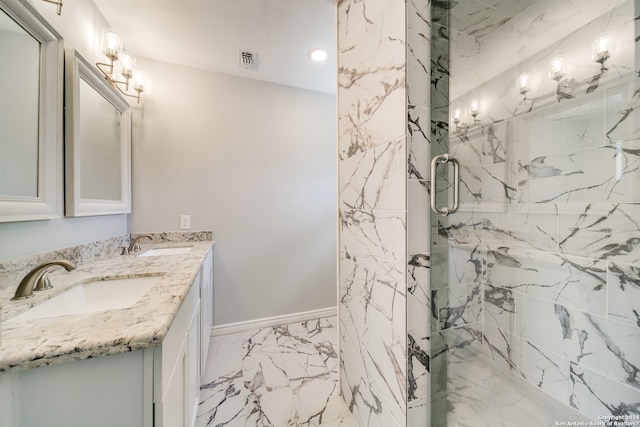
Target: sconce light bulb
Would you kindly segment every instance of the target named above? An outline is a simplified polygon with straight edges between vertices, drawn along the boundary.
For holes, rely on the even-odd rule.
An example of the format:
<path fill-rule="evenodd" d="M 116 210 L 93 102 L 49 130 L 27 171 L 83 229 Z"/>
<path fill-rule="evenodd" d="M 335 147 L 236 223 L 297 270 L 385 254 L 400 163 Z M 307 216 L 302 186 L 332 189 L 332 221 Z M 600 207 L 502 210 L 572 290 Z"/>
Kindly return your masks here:
<path fill-rule="evenodd" d="M 530 89 L 529 84 L 529 77 L 528 73 L 522 73 L 518 76 L 517 80 L 520 93 L 520 94 L 525 95 L 529 90 Z"/>
<path fill-rule="evenodd" d="M 473 99 L 470 104 L 470 106 L 469 110 L 471 115 L 475 118 L 479 113 L 480 107 L 480 103 L 478 99 Z"/>
<path fill-rule="evenodd" d="M 122 52 L 120 57 L 121 67 L 120 73 L 126 78 L 124 79 L 129 79 L 133 77 L 133 73 L 136 67 L 136 57 L 131 54 L 127 52 Z"/>
<path fill-rule="evenodd" d="M 122 41 L 115 31 L 105 27 L 102 31 L 102 50 L 105 55 L 111 60 L 117 60 L 119 56 L 119 53 L 122 49 Z"/>
<path fill-rule="evenodd" d="M 594 41 L 592 45 L 592 59 L 596 62 L 603 64 L 610 56 L 612 48 L 612 40 L 609 35 L 604 34 Z"/>
<path fill-rule="evenodd" d="M 140 70 L 135 70 L 133 77 L 134 79 L 134 90 L 141 92 L 144 90 L 144 76 L 142 71 Z"/>
<path fill-rule="evenodd" d="M 564 64 L 564 58 L 561 56 L 556 56 L 550 61 L 549 70 L 549 77 L 556 81 L 560 81 L 566 74 Z"/>
<path fill-rule="evenodd" d="M 454 111 L 454 115 L 453 120 L 455 124 L 459 124 L 461 120 L 461 112 L 459 108 L 456 108 Z"/>

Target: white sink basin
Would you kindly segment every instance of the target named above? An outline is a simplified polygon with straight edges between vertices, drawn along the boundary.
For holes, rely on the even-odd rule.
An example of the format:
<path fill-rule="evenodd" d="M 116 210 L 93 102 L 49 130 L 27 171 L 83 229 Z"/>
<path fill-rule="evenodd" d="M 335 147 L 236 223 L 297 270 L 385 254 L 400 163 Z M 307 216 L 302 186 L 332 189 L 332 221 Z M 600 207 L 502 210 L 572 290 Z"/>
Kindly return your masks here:
<path fill-rule="evenodd" d="M 173 255 L 184 254 L 189 252 L 194 247 L 190 246 L 185 247 L 177 247 L 159 248 L 149 249 L 138 256 L 142 257 L 152 256 Z"/>
<path fill-rule="evenodd" d="M 115 279 L 91 281 L 74 287 L 18 315 L 14 319 L 19 321 L 70 315 L 86 314 L 104 311 L 122 309 L 132 306 L 137 302 L 160 280 L 162 276 L 150 276 L 146 277 L 122 278 Z"/>

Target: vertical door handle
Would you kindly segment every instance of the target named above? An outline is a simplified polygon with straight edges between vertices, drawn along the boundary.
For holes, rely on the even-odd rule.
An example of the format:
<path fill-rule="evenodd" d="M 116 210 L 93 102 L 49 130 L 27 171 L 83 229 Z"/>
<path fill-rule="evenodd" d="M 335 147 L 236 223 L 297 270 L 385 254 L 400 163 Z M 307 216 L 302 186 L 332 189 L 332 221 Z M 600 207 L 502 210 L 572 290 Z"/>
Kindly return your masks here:
<path fill-rule="evenodd" d="M 443 154 L 433 157 L 431 164 L 430 200 L 432 211 L 440 215 L 446 216 L 457 211 L 459 207 L 459 162 L 453 157 L 448 154 Z M 453 199 L 454 199 L 452 207 L 436 207 L 436 194 L 437 190 L 436 181 L 436 168 L 439 163 L 447 164 L 449 163 L 453 164 L 453 184 L 454 192 Z"/>

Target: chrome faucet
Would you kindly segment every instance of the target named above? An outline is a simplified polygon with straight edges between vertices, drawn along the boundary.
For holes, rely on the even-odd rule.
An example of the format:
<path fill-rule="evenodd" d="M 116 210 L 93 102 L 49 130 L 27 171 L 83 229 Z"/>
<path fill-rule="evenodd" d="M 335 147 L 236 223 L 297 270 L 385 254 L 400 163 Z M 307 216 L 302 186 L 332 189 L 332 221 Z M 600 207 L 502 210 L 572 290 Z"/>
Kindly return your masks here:
<path fill-rule="evenodd" d="M 131 242 L 128 248 L 128 253 L 133 253 L 138 251 L 141 249 L 140 246 L 139 241 L 143 238 L 148 238 L 153 241 L 153 236 L 149 234 L 142 234 L 137 236 L 131 241 Z"/>
<path fill-rule="evenodd" d="M 62 259 L 44 263 L 35 267 L 28 273 L 25 276 L 20 283 L 12 300 L 19 300 L 29 298 L 33 296 L 33 291 L 38 291 L 51 288 L 52 286 L 47 276 L 52 268 L 58 266 L 62 266 L 68 271 L 74 270 L 76 267 L 75 263 Z"/>

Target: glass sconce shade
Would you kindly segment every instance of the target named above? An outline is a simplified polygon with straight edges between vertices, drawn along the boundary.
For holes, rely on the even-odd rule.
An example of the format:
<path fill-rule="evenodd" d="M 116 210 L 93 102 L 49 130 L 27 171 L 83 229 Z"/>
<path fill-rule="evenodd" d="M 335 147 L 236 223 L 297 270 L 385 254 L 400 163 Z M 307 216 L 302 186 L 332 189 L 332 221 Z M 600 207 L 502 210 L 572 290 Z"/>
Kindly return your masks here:
<path fill-rule="evenodd" d="M 592 58 L 595 62 L 602 63 L 610 57 L 613 50 L 613 41 L 609 35 L 604 34 L 592 42 Z"/>
<path fill-rule="evenodd" d="M 144 75 L 142 71 L 138 69 L 136 69 L 133 75 L 134 84 L 133 85 L 134 90 L 141 92 L 144 90 Z"/>
<path fill-rule="evenodd" d="M 103 54 L 111 60 L 117 60 L 122 49 L 122 41 L 115 31 L 109 28 L 104 28 L 102 31 L 102 40 L 101 45 Z"/>
<path fill-rule="evenodd" d="M 555 56 L 549 63 L 549 78 L 558 81 L 562 79 L 566 74 L 564 57 L 560 56 Z"/>
<path fill-rule="evenodd" d="M 475 118 L 479 113 L 480 109 L 480 101 L 477 99 L 473 99 L 470 104 L 469 109 L 470 114 Z"/>
<path fill-rule="evenodd" d="M 133 77 L 134 70 L 136 69 L 136 60 L 135 56 L 127 52 L 123 52 L 120 56 L 120 67 L 121 65 L 120 73 L 127 79 Z"/>
<path fill-rule="evenodd" d="M 524 72 L 517 77 L 517 86 L 520 94 L 525 95 L 530 89 L 529 74 Z"/>

